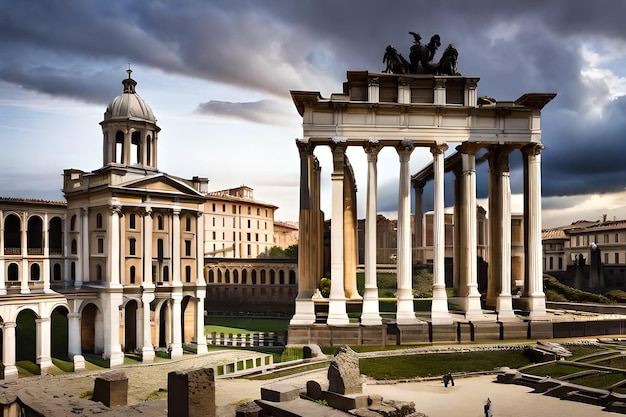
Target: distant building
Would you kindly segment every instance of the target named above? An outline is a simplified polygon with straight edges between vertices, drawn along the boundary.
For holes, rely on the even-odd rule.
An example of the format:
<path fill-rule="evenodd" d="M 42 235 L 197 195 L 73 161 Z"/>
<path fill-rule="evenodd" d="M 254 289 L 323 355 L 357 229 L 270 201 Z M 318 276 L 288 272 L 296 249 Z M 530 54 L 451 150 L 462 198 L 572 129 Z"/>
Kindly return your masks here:
<path fill-rule="evenodd" d="M 274 240 L 273 245 L 285 249 L 293 245 L 297 245 L 298 241 L 299 229 L 296 223 L 290 223 L 284 222 L 274 221 Z"/>

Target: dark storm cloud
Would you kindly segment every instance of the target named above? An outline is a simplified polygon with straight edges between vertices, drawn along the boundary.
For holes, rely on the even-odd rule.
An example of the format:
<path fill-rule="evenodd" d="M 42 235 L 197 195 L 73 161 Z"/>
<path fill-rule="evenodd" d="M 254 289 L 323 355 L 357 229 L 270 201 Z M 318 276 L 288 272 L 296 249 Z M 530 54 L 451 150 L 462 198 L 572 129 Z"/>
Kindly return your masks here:
<path fill-rule="evenodd" d="M 526 92 L 555 92 L 559 96 L 543 110 L 543 195 L 550 196 L 623 190 L 626 183 L 626 165 L 620 161 L 625 149 L 624 99 L 611 101 L 609 83 L 601 78 L 585 82 L 580 74 L 584 67 L 582 47 L 610 48 L 622 57 L 626 56 L 626 2 L 603 0 L 502 2 L 497 0 L 475 2 L 447 0 L 436 2 L 405 0 L 382 3 L 378 0 L 339 1 L 313 0 L 286 1 L 282 0 L 166 1 L 157 2 L 74 0 L 0 1 L 0 80 L 43 93 L 101 103 L 111 98 L 110 85 L 119 82 L 119 68 L 113 71 L 112 66 L 129 61 L 162 71 L 250 89 L 273 99 L 289 99 L 289 90 L 341 92 L 346 70 L 382 71 L 384 46 L 391 44 L 407 57 L 412 38 L 408 31 L 420 32 L 424 42 L 437 32 L 442 38 L 442 49 L 451 42 L 459 51 L 459 72 L 480 77 L 479 94 L 492 96 L 499 100 L 514 100 Z M 280 113 L 266 100 L 250 103 L 243 96 L 240 103 L 218 102 L 207 96 L 207 102 L 198 106 L 199 112 L 267 123 Z M 608 103 L 602 119 L 587 117 L 595 106 Z M 486 175 L 479 175 L 478 197 L 486 196 Z M 394 186 L 381 206 L 397 205 Z M 521 158 L 511 160 L 512 172 L 519 172 Z M 520 180 L 512 177 L 513 192 L 520 189 Z M 446 175 L 446 190 L 452 181 Z"/>
<path fill-rule="evenodd" d="M 236 103 L 213 100 L 200 104 L 196 110 L 197 113 L 214 116 L 230 118 L 264 124 L 277 124 L 289 117 L 293 117 L 293 114 L 284 114 L 285 106 L 270 100 L 264 100 L 253 102 Z"/>

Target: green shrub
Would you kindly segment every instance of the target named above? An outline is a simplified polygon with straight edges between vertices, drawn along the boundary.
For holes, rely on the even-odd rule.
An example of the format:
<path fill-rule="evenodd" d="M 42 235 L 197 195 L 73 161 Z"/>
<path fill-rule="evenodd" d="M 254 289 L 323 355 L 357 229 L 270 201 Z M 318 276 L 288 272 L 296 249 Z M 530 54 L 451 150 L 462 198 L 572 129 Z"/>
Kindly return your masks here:
<path fill-rule="evenodd" d="M 321 278 L 319 285 L 319 289 L 322 296 L 326 298 L 328 298 L 330 294 L 331 286 L 331 280 L 328 278 Z"/>

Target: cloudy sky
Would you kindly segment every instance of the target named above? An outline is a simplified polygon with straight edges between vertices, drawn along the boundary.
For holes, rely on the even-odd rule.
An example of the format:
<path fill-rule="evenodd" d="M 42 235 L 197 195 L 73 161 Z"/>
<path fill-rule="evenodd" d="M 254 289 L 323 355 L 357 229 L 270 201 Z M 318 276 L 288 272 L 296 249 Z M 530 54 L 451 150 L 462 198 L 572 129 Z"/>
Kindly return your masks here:
<path fill-rule="evenodd" d="M 100 121 L 108 103 L 123 90 L 121 83 L 130 62 L 139 95 L 149 102 L 160 125 L 159 168 L 167 173 L 188 178 L 197 175 L 209 178 L 211 191 L 245 185 L 255 189 L 255 199 L 279 205 L 276 220 L 297 220 L 299 161 L 294 139 L 302 135 L 301 120 L 291 100 L 289 90 L 319 91 L 326 97 L 341 90 L 347 70 L 383 71 L 383 50 L 390 43 L 406 56 L 413 39 L 409 31 L 419 32 L 425 40 L 437 32 L 445 45 L 453 43 L 459 52 L 459 73 L 481 77 L 477 93 L 501 100 L 514 100 L 527 92 L 549 92 L 559 94 L 543 111 L 543 227 L 562 225 L 578 219 L 599 220 L 604 213 L 610 218 L 626 219 L 626 51 L 626 2 L 605 0 L 445 1 L 296 0 L 152 1 L 120 0 L 0 0 L 0 196 L 62 199 L 62 170 L 70 167 L 90 171 L 102 165 Z M 398 158 L 395 152 L 384 150 L 379 159 L 379 211 L 392 213 L 397 207 Z M 348 153 L 359 178 L 360 211 L 364 201 L 366 162 L 363 151 Z M 511 160 L 513 193 L 521 193 L 521 158 Z M 431 160 L 429 152 L 420 150 L 413 153 L 410 169 L 415 173 Z M 316 150 L 324 175 L 330 175 L 330 151 Z M 479 168 L 479 197 L 486 197 L 486 175 Z M 323 208 L 329 214 L 330 202 L 324 189 Z"/>

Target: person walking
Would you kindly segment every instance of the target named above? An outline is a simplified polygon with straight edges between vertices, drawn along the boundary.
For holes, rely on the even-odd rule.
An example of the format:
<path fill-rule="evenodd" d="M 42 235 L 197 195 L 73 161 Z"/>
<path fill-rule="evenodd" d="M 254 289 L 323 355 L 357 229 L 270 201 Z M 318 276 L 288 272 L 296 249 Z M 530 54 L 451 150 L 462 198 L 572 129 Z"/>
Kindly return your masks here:
<path fill-rule="evenodd" d="M 487 401 L 484 406 L 484 411 L 485 417 L 493 417 L 492 403 L 491 402 L 490 398 L 488 398 Z"/>

